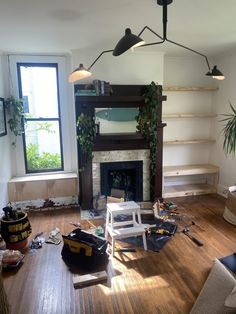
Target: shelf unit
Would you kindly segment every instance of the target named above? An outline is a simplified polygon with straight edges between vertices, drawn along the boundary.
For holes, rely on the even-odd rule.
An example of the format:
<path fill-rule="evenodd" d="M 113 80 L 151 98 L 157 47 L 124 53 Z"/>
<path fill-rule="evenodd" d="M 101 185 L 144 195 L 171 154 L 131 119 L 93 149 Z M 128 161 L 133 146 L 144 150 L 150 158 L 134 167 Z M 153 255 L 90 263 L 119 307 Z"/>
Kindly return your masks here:
<path fill-rule="evenodd" d="M 174 114 L 164 114 L 163 113 L 162 118 L 168 119 L 172 119 L 173 117 L 173 119 L 184 118 L 212 118 L 217 117 L 217 114 L 205 113 L 178 113 L 180 114 L 176 113 L 172 113 Z"/>
<path fill-rule="evenodd" d="M 194 195 L 208 194 L 212 193 L 216 193 L 216 187 L 218 182 L 219 174 L 219 167 L 214 165 L 208 164 L 201 164 L 197 165 L 189 165 L 167 166 L 163 166 L 163 172 L 164 182 L 167 177 L 189 176 L 200 175 L 213 175 L 214 177 L 213 184 L 210 184 L 207 182 L 203 184 L 188 184 L 176 185 L 166 186 L 165 183 L 164 192 L 164 197 L 174 197 Z"/>
<path fill-rule="evenodd" d="M 216 193 L 219 174 L 219 169 L 217 166 L 208 164 L 188 164 L 190 165 L 185 165 L 163 166 L 163 197 L 175 197 Z M 189 112 L 183 112 L 177 113 L 176 110 L 172 113 L 163 114 L 162 118 L 171 121 L 172 127 L 178 125 L 178 119 L 185 119 L 204 119 L 207 123 L 209 118 L 210 119 L 217 117 L 216 114 L 209 112 L 203 112 L 205 108 L 202 106 L 198 106 L 203 109 L 199 112 L 195 112 L 195 107 L 190 108 Z M 201 136 L 195 136 L 191 139 L 173 139 L 164 140 L 163 144 L 167 147 L 186 145 L 197 145 L 202 144 L 206 145 L 203 149 L 207 149 L 207 145 L 215 143 L 215 140 L 210 138 L 205 137 L 201 131 Z M 191 96 L 187 97 L 196 97 L 198 92 L 200 92 L 201 97 L 206 97 L 201 93 L 218 91 L 218 87 L 179 87 L 171 86 L 169 87 L 164 87 L 162 91 L 171 92 L 185 92 L 184 96 L 185 98 L 188 92 L 197 92 Z M 180 96 L 187 105 L 186 99 L 179 95 L 177 98 L 180 102 Z M 186 106 L 184 111 L 189 111 Z M 195 98 L 194 102 L 197 104 L 196 100 L 200 100 Z M 201 183 L 195 182 L 193 181 L 200 181 Z M 193 163 L 198 162 L 196 159 Z M 190 123 L 186 121 L 185 124 Z"/>
<path fill-rule="evenodd" d="M 163 144 L 166 145 L 177 145 L 194 144 L 198 144 L 209 143 L 213 143 L 216 141 L 212 139 L 194 139 L 192 140 L 176 140 L 164 141 Z"/>
<path fill-rule="evenodd" d="M 200 91 L 202 92 L 207 91 L 205 92 L 212 91 L 217 91 L 218 89 L 218 87 L 213 87 L 209 86 L 203 87 L 185 87 L 169 86 L 164 86 L 163 89 L 163 91 L 178 92 L 178 91 L 182 92 L 184 91 L 189 92 L 194 91 L 192 92 Z"/>

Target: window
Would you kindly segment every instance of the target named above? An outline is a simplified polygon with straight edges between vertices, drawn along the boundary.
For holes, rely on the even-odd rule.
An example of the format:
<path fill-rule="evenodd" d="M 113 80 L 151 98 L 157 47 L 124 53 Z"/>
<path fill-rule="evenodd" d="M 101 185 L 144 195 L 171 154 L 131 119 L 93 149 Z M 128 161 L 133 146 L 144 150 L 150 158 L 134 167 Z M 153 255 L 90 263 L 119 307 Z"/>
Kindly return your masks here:
<path fill-rule="evenodd" d="M 24 99 L 24 108 L 25 114 L 23 140 L 24 154 L 26 173 L 28 173 L 64 170 L 63 161 L 61 130 L 61 124 L 59 100 L 58 81 L 58 67 L 56 63 L 17 63 L 17 67 L 19 90 L 20 97 Z"/>

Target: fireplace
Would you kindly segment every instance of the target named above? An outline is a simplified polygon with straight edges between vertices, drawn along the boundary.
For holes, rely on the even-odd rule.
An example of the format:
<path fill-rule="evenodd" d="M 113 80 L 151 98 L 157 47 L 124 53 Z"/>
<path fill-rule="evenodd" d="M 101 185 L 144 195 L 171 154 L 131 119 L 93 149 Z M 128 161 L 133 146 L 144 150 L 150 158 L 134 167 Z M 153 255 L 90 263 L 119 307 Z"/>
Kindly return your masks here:
<path fill-rule="evenodd" d="M 111 189 L 113 188 L 117 189 L 124 190 L 126 200 L 143 201 L 143 161 L 124 161 L 120 162 L 110 162 L 100 163 L 101 183 L 101 193 L 104 195 L 111 195 Z"/>

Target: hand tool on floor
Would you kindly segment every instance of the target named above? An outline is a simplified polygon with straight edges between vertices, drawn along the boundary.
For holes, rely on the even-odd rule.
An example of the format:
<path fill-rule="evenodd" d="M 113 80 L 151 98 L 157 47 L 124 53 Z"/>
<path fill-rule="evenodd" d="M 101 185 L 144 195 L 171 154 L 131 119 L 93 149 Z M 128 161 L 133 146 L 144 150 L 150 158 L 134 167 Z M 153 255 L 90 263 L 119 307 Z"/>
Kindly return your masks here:
<path fill-rule="evenodd" d="M 183 230 L 183 233 L 188 236 L 191 240 L 199 246 L 203 246 L 203 242 L 202 242 L 193 236 L 189 234 L 189 227 L 185 226 Z"/>

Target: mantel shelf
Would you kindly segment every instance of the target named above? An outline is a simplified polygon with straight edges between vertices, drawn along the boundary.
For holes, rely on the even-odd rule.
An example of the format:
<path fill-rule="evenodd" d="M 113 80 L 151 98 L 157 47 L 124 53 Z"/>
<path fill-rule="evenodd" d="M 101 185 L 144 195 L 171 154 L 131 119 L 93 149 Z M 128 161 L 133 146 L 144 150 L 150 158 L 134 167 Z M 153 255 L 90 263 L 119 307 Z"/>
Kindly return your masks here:
<path fill-rule="evenodd" d="M 174 114 L 163 114 L 162 117 L 163 118 L 169 119 L 174 118 L 212 118 L 217 117 L 217 114 L 207 113 L 178 113 L 180 114 L 176 113 L 172 113 Z"/>
<path fill-rule="evenodd" d="M 112 108 L 122 107 L 126 108 L 131 107 L 138 107 L 143 104 L 144 104 L 144 97 L 142 96 L 76 96 L 81 104 L 90 104 L 97 108 L 111 107 Z M 165 101 L 167 97 L 165 96 L 161 96 L 160 99 L 161 101 Z"/>
<path fill-rule="evenodd" d="M 185 87 L 169 86 L 164 86 L 163 89 L 163 91 L 168 91 L 172 92 L 172 91 L 174 92 L 181 91 L 179 92 L 184 91 L 188 92 L 193 91 L 217 91 L 218 89 L 218 87 L 209 87 L 211 86 L 207 87 L 208 86 L 204 87 Z"/>
<path fill-rule="evenodd" d="M 192 144 L 196 144 L 209 143 L 213 143 L 216 141 L 212 139 L 194 139 L 192 140 L 175 140 L 163 141 L 164 145 L 175 145 Z"/>

